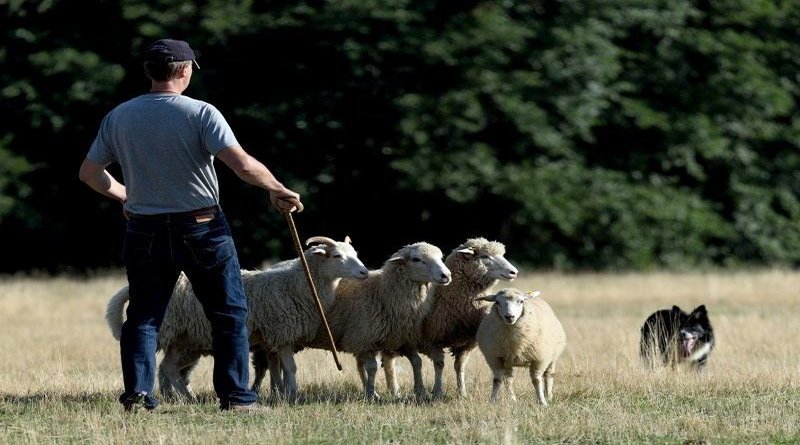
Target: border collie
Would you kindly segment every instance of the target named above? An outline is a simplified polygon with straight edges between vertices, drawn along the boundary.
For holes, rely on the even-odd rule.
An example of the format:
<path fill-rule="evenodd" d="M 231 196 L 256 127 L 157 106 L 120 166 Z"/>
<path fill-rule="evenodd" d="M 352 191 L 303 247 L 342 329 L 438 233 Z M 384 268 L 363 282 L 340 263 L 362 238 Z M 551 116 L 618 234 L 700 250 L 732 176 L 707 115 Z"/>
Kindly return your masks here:
<path fill-rule="evenodd" d="M 706 364 L 710 354 L 715 346 L 715 340 L 712 326 L 709 319 L 705 305 L 700 305 L 688 314 L 676 305 L 670 309 L 658 310 L 648 317 L 641 328 L 640 355 L 647 366 L 652 368 L 658 359 L 666 366 L 670 365 L 674 370 L 678 364 L 686 363 L 698 370 L 702 369 Z"/>

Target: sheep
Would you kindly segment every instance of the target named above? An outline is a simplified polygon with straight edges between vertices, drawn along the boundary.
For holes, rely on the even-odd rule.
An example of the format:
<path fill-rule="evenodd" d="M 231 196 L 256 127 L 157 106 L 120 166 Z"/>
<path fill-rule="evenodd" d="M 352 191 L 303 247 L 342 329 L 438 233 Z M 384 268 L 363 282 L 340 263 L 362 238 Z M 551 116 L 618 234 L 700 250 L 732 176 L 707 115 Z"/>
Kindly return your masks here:
<path fill-rule="evenodd" d="M 248 299 L 248 327 L 250 334 L 251 349 L 259 347 L 278 355 L 283 369 L 287 397 L 293 398 L 297 396 L 296 368 L 294 357 L 296 344 L 309 341 L 316 335 L 320 325 L 320 317 L 309 288 L 300 258 L 281 262 L 263 270 L 242 270 L 242 278 Z M 159 368 L 160 391 L 169 397 L 176 389 L 180 396 L 195 400 L 189 385 L 189 375 L 201 356 L 211 354 L 211 329 L 198 300 L 193 294 L 189 281 L 183 275 L 177 283 L 158 335 L 158 349 L 165 352 Z M 341 278 L 366 279 L 369 272 L 359 259 L 348 236 L 342 243 L 326 237 L 311 237 L 305 243 L 310 246 L 304 253 L 324 310 L 330 308 L 335 297 L 335 290 Z M 116 339 L 122 323 L 121 307 L 127 300 L 127 290 L 123 289 L 112 298 L 107 309 L 107 320 Z"/>
<path fill-rule="evenodd" d="M 423 340 L 425 347 L 421 350 L 433 360 L 435 373 L 433 392 L 435 398 L 443 397 L 442 375 L 444 366 L 444 349 L 449 348 L 454 357 L 454 366 L 459 396 L 466 396 L 464 369 L 470 353 L 477 345 L 475 337 L 479 324 L 490 306 L 486 303 L 474 302 L 475 298 L 484 296 L 500 279 L 513 280 L 518 276 L 518 271 L 505 257 L 505 246 L 501 243 L 480 237 L 469 239 L 454 249 L 445 259 L 445 264 L 452 271 L 453 281 L 449 286 L 434 286 L 431 299 L 431 310 L 423 324 Z"/>
<path fill-rule="evenodd" d="M 403 247 L 389 258 L 380 269 L 371 271 L 365 281 L 343 279 L 336 291 L 336 300 L 329 313 L 330 326 L 338 349 L 354 355 L 366 398 L 373 401 L 379 398 L 375 390 L 375 376 L 378 366 L 378 357 L 382 350 L 406 356 L 411 361 L 414 377 L 414 392 L 417 398 L 423 398 L 426 392 L 422 378 L 422 361 L 417 350 L 420 338 L 422 321 L 429 310 L 429 294 L 432 283 L 447 285 L 451 280 L 451 273 L 442 260 L 443 254 L 439 248 L 426 242 L 418 242 Z M 317 341 L 307 346 L 326 348 L 318 334 Z M 389 390 L 397 397 L 399 389 L 394 381 Z"/>
<path fill-rule="evenodd" d="M 475 300 L 494 302 L 491 310 L 481 321 L 476 336 L 479 347 L 493 373 L 493 382 L 490 400 L 496 402 L 501 383 L 505 385 L 511 400 L 516 400 L 513 389 L 513 366 L 528 366 L 540 406 L 547 406 L 553 395 L 553 379 L 556 363 L 566 345 L 566 335 L 561 324 L 549 305 L 539 297 L 541 292 L 526 293 L 514 288 L 506 288 L 493 295 L 479 297 Z"/>

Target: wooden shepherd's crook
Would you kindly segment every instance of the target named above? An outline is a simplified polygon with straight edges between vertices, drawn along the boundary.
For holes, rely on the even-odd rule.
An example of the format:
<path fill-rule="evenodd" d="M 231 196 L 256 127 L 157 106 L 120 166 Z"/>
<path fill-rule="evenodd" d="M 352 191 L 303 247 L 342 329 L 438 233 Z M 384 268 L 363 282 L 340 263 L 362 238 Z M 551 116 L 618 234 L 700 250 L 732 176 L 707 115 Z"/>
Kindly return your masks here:
<path fill-rule="evenodd" d="M 334 340 L 329 326 L 319 297 L 307 262 L 304 253 L 291 212 L 283 212 L 288 223 L 295 247 L 299 256 L 304 269 L 308 284 L 316 303 L 316 306 L 330 342 L 331 350 L 338 370 L 342 371 L 342 366 L 339 360 Z"/>

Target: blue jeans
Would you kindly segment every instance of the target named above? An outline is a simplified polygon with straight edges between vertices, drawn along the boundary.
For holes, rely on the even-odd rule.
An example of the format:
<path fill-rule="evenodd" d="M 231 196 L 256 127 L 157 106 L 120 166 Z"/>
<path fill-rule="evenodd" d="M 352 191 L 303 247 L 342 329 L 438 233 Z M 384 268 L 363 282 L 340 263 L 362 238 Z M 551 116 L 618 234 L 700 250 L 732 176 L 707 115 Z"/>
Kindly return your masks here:
<path fill-rule="evenodd" d="M 133 216 L 128 220 L 123 252 L 123 258 L 127 271 L 130 298 L 120 338 L 121 358 L 125 392 L 120 397 L 120 403 L 127 404 L 139 394 L 145 393 L 144 402 L 146 407 L 153 408 L 159 403 L 152 397 L 156 368 L 156 337 L 180 271 L 187 275 L 212 327 L 212 344 L 214 359 L 213 384 L 223 409 L 232 404 L 248 404 L 256 401 L 257 395 L 248 388 L 249 376 L 249 348 L 247 322 L 247 301 L 242 282 L 239 262 L 229 226 L 222 211 L 218 209 L 211 221 L 199 222 L 197 217 L 171 214 L 141 217 Z"/>

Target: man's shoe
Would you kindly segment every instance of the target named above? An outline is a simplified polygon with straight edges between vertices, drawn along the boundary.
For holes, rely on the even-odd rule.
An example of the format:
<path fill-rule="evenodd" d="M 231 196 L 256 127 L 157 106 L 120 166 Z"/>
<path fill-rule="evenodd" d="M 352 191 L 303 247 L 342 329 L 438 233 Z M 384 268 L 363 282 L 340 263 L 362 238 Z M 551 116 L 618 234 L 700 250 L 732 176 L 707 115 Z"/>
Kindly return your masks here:
<path fill-rule="evenodd" d="M 247 404 L 231 404 L 226 408 L 221 409 L 224 411 L 236 412 L 251 413 L 266 413 L 270 411 L 270 408 L 257 402 Z"/>
<path fill-rule="evenodd" d="M 128 413 L 145 412 L 150 412 L 154 410 L 156 405 L 148 401 L 147 394 L 143 392 L 141 393 L 134 394 L 126 398 L 123 402 L 123 406 L 124 412 Z"/>

